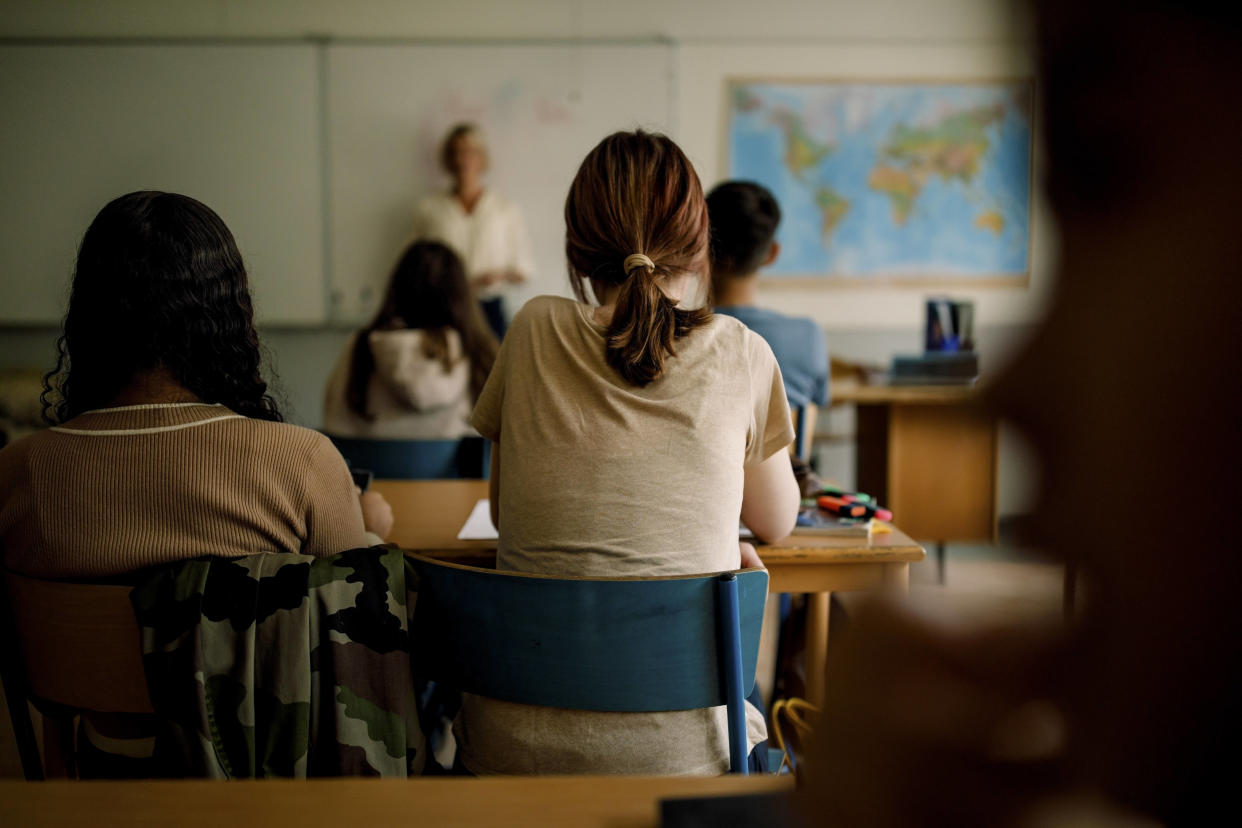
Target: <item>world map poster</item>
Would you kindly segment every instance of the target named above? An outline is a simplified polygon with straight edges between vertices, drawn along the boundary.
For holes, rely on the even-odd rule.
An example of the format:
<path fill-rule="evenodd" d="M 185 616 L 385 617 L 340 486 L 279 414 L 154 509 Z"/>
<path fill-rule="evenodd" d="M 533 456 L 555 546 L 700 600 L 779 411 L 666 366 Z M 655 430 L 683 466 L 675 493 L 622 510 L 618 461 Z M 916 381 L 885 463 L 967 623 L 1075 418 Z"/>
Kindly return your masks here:
<path fill-rule="evenodd" d="M 1029 270 L 1031 193 L 1032 91 L 1030 82 L 938 83 L 739 81 L 727 82 L 727 177 L 755 181 L 769 188 L 781 205 L 780 256 L 763 274 L 770 279 L 841 279 L 878 283 L 889 281 L 1026 284 Z"/>

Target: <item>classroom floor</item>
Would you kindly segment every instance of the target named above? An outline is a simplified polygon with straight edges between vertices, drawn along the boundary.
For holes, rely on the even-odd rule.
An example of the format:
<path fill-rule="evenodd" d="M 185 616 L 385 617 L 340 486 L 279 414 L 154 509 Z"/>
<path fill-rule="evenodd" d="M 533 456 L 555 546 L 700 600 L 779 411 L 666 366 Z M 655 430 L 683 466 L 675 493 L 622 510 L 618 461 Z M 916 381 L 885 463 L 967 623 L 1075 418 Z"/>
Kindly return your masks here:
<path fill-rule="evenodd" d="M 977 623 L 1055 621 L 1062 616 L 1063 567 L 1044 559 L 1037 553 L 1020 549 L 982 545 L 949 545 L 947 549 L 945 585 L 938 584 L 935 552 L 929 547 L 927 560 L 912 566 L 910 599 L 919 610 L 957 621 Z"/>
<path fill-rule="evenodd" d="M 961 623 L 975 623 L 1055 620 L 1060 617 L 1062 596 L 1062 568 L 1022 550 L 984 545 L 950 545 L 947 550 L 946 584 L 938 584 L 934 553 L 930 551 L 927 561 L 912 566 L 910 599 L 918 611 L 943 619 Z M 22 778 L 6 703 L 0 694 L 0 778 Z"/>

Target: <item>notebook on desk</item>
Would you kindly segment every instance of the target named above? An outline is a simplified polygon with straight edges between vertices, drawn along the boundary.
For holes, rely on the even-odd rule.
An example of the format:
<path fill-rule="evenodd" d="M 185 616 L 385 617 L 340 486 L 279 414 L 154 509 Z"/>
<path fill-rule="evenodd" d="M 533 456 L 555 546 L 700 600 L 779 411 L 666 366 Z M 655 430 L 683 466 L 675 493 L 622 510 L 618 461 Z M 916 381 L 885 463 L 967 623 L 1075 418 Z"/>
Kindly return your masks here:
<path fill-rule="evenodd" d="M 873 519 L 864 520 L 841 518 L 816 506 L 802 508 L 799 512 L 792 535 L 810 535 L 866 538 L 871 534 Z"/>
<path fill-rule="evenodd" d="M 498 532 L 491 520 L 489 499 L 484 498 L 477 501 L 466 521 L 457 535 L 457 540 L 498 540 Z"/>

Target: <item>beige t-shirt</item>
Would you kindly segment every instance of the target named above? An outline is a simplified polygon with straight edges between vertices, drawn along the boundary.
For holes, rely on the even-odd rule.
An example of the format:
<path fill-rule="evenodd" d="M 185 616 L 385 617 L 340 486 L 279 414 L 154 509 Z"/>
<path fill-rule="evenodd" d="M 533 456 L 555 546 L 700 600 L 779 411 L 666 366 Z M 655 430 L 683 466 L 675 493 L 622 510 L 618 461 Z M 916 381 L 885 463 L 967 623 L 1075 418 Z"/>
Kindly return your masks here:
<path fill-rule="evenodd" d="M 745 465 L 755 464 L 786 448 L 794 437 L 780 370 L 767 343 L 734 319 L 720 316 L 681 339 L 663 377 L 641 389 L 626 382 L 605 362 L 605 329 L 592 320 L 590 307 L 559 297 L 539 297 L 526 304 L 516 316 L 470 421 L 482 435 L 498 443 L 500 454 L 500 535 L 498 564 L 501 569 L 569 576 L 653 576 L 719 572 L 739 567 L 738 529 Z M 467 696 L 457 728 L 460 756 L 474 773 L 614 773 L 662 775 L 724 773 L 729 767 L 724 708 L 658 713 L 600 713 L 536 707 Z M 748 706 L 748 731 L 752 747 L 766 736 L 761 713 Z"/>

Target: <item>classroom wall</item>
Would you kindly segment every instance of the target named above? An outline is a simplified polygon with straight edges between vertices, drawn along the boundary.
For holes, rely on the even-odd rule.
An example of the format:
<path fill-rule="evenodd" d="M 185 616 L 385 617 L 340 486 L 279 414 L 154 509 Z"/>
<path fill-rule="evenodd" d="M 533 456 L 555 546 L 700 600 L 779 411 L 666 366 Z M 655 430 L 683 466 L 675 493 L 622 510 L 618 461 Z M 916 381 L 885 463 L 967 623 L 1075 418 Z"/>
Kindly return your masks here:
<path fill-rule="evenodd" d="M 0 38 L 68 39 L 327 38 L 520 41 L 582 38 L 601 40 L 659 37 L 675 45 L 677 78 L 674 132 L 708 185 L 719 179 L 722 84 L 728 75 L 774 75 L 879 78 L 964 78 L 1029 76 L 1031 71 L 1024 3 L 1019 0 L 659 0 L 525 0 L 350 0 L 61 0 L 8 0 L 0 17 Z M 834 354 L 884 364 L 894 353 L 919 351 L 923 289 L 915 288 L 769 289 L 763 301 L 773 308 L 813 316 L 825 329 Z M 1002 365 L 1039 318 L 1049 296 L 1056 239 L 1041 200 L 1036 200 L 1030 287 L 952 291 L 975 300 L 984 373 Z M 348 335 L 346 331 L 323 327 L 267 327 L 262 331 L 295 422 L 319 425 L 321 384 Z M 0 327 L 0 367 L 51 364 L 52 327 Z M 1016 440 L 1008 433 L 1002 438 L 1001 514 L 1026 510 L 1034 471 Z M 845 477 L 847 454 L 829 452 L 830 473 Z"/>
<path fill-rule="evenodd" d="M 311 34 L 344 37 L 411 37 L 447 39 L 580 37 L 605 38 L 664 36 L 681 40 L 738 39 L 810 39 L 979 41 L 1024 38 L 1028 26 L 1022 0 L 762 0 L 630 0 L 622 4 L 611 0 L 143 0 L 5 0 L 0 37 L 285 37 Z"/>

